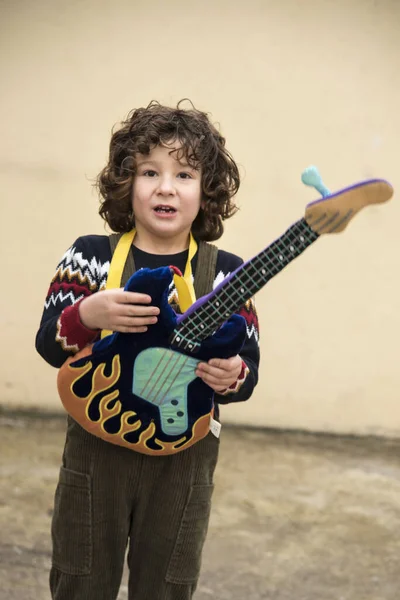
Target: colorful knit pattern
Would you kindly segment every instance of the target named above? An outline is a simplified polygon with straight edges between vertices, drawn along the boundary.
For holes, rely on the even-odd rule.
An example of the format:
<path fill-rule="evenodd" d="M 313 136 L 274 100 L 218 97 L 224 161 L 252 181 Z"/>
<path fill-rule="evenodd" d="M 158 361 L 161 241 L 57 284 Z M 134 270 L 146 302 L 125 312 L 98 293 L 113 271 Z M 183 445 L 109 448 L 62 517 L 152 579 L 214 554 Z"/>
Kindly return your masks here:
<path fill-rule="evenodd" d="M 82 251 L 78 251 L 77 247 L 71 246 L 65 253 L 57 267 L 56 271 L 51 283 L 45 303 L 45 307 L 48 308 L 51 302 L 55 306 L 59 301 L 63 303 L 66 300 L 69 304 L 73 304 L 85 296 L 105 288 L 110 262 L 106 260 L 103 264 L 94 257 L 88 258 L 83 256 Z"/>
<path fill-rule="evenodd" d="M 259 341 L 259 323 L 256 309 L 254 299 L 250 298 L 244 305 L 240 310 L 239 314 L 245 318 L 247 334 L 249 338 L 254 337 L 258 345 Z"/>
<path fill-rule="evenodd" d="M 46 361 L 56 367 L 60 367 L 68 357 L 75 354 L 89 344 L 94 342 L 99 336 L 100 332 L 87 329 L 80 320 L 79 309 L 81 301 L 91 294 L 105 289 L 111 258 L 111 253 L 108 236 L 91 235 L 78 238 L 74 244 L 66 251 L 57 267 L 45 300 L 42 318 L 36 340 L 36 348 Z M 248 300 L 240 311 L 246 322 L 247 338 L 240 353 L 244 362 L 241 374 L 235 384 L 220 394 L 221 398 L 226 398 L 226 402 L 245 399 L 256 382 L 259 359 L 258 332 L 258 318 L 253 300 Z M 243 262 L 235 255 L 219 250 L 214 288 Z M 174 305 L 178 302 L 176 289 L 172 282 L 168 295 L 170 304 Z M 251 375 L 249 383 L 249 365 Z"/>

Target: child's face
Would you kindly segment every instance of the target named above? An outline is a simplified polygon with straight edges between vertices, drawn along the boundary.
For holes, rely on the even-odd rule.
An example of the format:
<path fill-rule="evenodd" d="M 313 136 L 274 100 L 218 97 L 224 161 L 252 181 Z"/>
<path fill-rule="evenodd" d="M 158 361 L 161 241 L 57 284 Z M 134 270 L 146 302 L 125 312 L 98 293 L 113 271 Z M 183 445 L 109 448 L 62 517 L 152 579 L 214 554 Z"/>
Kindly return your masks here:
<path fill-rule="evenodd" d="M 133 208 L 137 232 L 139 236 L 148 235 L 154 240 L 161 240 L 174 239 L 174 244 L 182 240 L 182 249 L 185 247 L 192 224 L 199 211 L 201 202 L 201 171 L 193 169 L 183 162 L 178 162 L 175 152 L 171 154 L 171 150 L 180 146 L 177 144 L 166 147 L 157 145 L 148 155 L 136 154 L 137 169 L 133 184 Z"/>

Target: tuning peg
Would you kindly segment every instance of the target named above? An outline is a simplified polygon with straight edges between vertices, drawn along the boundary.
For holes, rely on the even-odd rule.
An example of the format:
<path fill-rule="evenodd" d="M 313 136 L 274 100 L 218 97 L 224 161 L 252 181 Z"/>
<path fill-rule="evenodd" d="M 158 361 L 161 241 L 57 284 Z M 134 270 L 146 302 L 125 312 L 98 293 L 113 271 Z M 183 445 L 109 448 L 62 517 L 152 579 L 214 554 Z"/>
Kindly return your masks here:
<path fill-rule="evenodd" d="M 311 165 L 302 172 L 301 179 L 304 184 L 308 186 L 314 187 L 321 195 L 324 198 L 331 194 L 330 190 L 325 186 L 323 182 L 320 174 L 316 166 Z"/>

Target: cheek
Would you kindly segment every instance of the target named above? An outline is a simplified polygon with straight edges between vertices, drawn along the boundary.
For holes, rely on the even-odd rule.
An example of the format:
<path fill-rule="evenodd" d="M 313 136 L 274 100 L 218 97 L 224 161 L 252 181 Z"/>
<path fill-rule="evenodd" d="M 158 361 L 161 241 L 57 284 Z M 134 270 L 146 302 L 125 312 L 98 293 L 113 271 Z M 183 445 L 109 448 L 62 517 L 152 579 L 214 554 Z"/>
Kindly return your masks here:
<path fill-rule="evenodd" d="M 200 208 L 204 208 L 203 207 L 204 202 L 203 195 L 200 185 L 199 185 L 193 193 L 193 203 L 197 208 L 197 212 Z"/>
<path fill-rule="evenodd" d="M 137 183 L 133 185 L 132 190 L 132 204 L 137 206 L 138 205 L 143 203 L 143 202 L 146 198 L 146 190 L 144 185 L 140 183 Z"/>
<path fill-rule="evenodd" d="M 192 218 L 195 218 L 199 212 L 201 208 L 201 202 L 199 198 L 198 197 L 194 197 L 190 203 L 190 211 Z"/>

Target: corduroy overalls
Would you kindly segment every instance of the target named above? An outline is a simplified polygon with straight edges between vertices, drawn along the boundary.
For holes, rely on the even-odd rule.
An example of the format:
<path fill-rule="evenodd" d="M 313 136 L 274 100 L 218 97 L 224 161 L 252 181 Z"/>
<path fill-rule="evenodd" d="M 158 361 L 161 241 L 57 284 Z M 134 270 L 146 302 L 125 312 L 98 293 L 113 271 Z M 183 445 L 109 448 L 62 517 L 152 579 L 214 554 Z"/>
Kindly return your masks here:
<path fill-rule="evenodd" d="M 127 546 L 129 571 L 129 600 L 188 600 L 192 598 L 199 576 L 202 550 L 208 526 L 213 488 L 213 476 L 218 457 L 219 441 L 212 433 L 193 446 L 175 455 L 155 457 L 142 454 L 104 441 L 86 432 L 69 416 L 62 466 L 56 491 L 52 528 L 53 552 L 50 586 L 53 600 L 116 600 L 119 591 Z M 198 252 L 198 259 L 194 283 L 197 298 L 211 291 L 216 271 L 217 247 L 200 242 Z M 135 269 L 131 251 L 125 266 L 122 281 L 123 286 Z M 109 237 L 113 252 L 120 235 L 116 234 Z"/>

